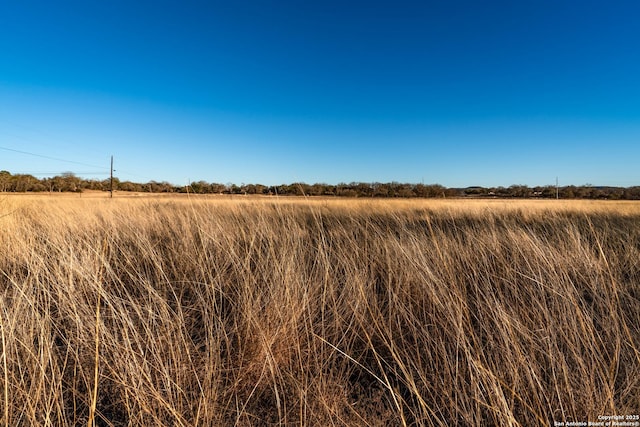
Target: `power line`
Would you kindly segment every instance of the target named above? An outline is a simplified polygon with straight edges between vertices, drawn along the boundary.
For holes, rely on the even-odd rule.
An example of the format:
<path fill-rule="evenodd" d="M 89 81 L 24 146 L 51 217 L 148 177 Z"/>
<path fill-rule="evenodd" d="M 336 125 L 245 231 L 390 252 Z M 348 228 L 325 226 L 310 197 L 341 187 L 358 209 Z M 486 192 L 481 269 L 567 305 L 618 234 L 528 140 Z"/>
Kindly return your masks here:
<path fill-rule="evenodd" d="M 47 138 L 47 140 L 51 140 L 55 141 L 62 142 L 68 147 L 77 147 L 79 142 L 72 142 L 71 140 L 58 137 L 51 133 L 40 130 L 31 126 L 27 126 L 22 124 L 10 122 L 4 119 L 0 118 L 0 123 L 4 123 L 16 127 L 18 127 L 31 132 L 37 133 Z M 6 129 L 0 129 L 0 133 L 1 132 L 14 138 L 20 139 L 31 143 L 40 144 L 40 143 L 35 141 L 34 139 L 28 138 L 22 135 L 17 135 L 11 132 L 7 132 Z"/>
<path fill-rule="evenodd" d="M 45 176 L 58 176 L 63 175 L 67 173 L 71 173 L 74 175 L 108 175 L 110 172 L 85 172 L 87 171 L 81 172 L 72 171 L 54 172 L 40 172 L 20 171 L 15 172 L 10 172 L 14 175 L 22 175 Z"/>
<path fill-rule="evenodd" d="M 59 158 L 41 154 L 0 146 L 0 150 L 2 150 L 51 160 L 93 168 L 98 168 L 101 172 L 73 172 L 74 174 L 81 175 L 106 175 L 110 174 L 109 169 L 105 170 L 102 166 L 69 160 Z M 151 180 L 150 177 L 138 174 L 124 170 L 118 169 L 119 174 L 123 174 L 144 179 Z M 22 172 L 23 174 L 38 175 L 56 175 L 60 172 L 45 173 L 47 172 L 28 173 Z"/>
<path fill-rule="evenodd" d="M 14 149 L 6 147 L 1 147 L 0 145 L 0 150 L 3 150 L 32 156 L 66 163 L 79 165 L 94 168 L 98 168 L 104 170 L 101 166 L 74 161 L 62 159 L 50 156 L 19 150 Z"/>
<path fill-rule="evenodd" d="M 57 158 L 55 157 L 19 150 L 14 149 L 6 147 L 0 147 L 0 150 L 3 150 L 42 158 L 73 164 L 89 167 L 102 168 L 101 166 Z M 118 173 L 146 179 L 151 180 L 151 178 L 142 175 L 127 171 L 119 169 Z M 101 168 L 101 172 L 74 172 L 75 174 L 98 175 L 106 174 L 107 176 L 110 172 L 107 170 Z M 28 173 L 34 175 L 45 175 L 58 174 L 59 172 L 46 173 L 44 172 L 40 172 L 36 173 Z"/>

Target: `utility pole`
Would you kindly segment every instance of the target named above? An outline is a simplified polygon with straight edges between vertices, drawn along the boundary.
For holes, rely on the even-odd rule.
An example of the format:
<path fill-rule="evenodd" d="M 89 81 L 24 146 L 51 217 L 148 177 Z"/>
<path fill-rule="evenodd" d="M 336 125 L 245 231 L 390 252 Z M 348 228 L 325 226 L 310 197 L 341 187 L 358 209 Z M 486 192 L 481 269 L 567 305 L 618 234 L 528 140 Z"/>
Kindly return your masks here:
<path fill-rule="evenodd" d="M 556 175 L 556 199 L 559 199 L 559 191 L 558 182 L 558 178 Z"/>
<path fill-rule="evenodd" d="M 111 157 L 110 177 L 110 198 L 113 198 L 113 154 Z"/>

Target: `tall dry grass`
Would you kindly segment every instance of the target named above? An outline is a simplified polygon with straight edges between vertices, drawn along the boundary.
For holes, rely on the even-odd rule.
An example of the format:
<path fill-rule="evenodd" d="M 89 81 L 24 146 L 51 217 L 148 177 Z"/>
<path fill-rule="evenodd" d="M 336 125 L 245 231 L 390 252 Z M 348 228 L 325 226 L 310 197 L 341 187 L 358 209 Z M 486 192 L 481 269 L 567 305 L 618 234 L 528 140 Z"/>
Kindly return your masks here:
<path fill-rule="evenodd" d="M 537 202 L 298 201 L 267 199 L 114 199 L 5 197 L 0 200 L 0 406 L 3 425 L 106 426 L 189 425 L 534 425 L 566 420 L 595 420 L 599 415 L 640 413 L 640 207 L 636 204 Z"/>

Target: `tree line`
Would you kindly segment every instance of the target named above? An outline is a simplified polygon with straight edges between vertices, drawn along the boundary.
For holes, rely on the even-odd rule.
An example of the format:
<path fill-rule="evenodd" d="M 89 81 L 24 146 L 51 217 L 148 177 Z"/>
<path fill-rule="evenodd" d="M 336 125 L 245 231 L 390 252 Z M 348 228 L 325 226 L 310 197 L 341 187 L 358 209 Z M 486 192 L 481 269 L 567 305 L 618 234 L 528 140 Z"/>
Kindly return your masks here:
<path fill-rule="evenodd" d="M 417 184 L 393 182 L 385 183 L 371 183 L 357 182 L 333 184 L 317 183 L 313 184 L 297 183 L 270 186 L 259 184 L 225 184 L 202 181 L 193 182 L 185 186 L 179 186 L 166 182 L 150 181 L 144 184 L 113 178 L 113 190 L 120 191 L 151 193 L 179 193 L 247 195 L 318 196 L 363 197 L 414 198 L 449 198 L 453 197 L 522 198 L 604 199 L 627 200 L 640 200 L 640 186 L 626 187 L 594 186 L 587 184 L 580 186 L 571 185 L 563 187 L 514 185 L 507 187 L 482 187 L 450 188 L 437 184 Z M 0 174 L 0 192 L 81 192 L 87 190 L 110 191 L 111 180 L 83 179 L 70 172 L 55 176 L 40 179 L 28 174 L 13 174 L 3 170 Z"/>

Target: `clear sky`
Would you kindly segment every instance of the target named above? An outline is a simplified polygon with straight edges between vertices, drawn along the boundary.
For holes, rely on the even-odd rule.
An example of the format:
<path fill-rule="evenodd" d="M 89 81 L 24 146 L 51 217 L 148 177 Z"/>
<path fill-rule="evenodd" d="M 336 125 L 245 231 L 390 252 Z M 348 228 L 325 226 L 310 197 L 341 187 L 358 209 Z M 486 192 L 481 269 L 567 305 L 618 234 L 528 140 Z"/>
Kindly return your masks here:
<path fill-rule="evenodd" d="M 640 3 L 636 1 L 455 1 L 192 1 L 85 1 L 0 1 L 0 167 L 13 173 L 56 174 L 69 170 L 82 176 L 106 178 L 110 155 L 115 157 L 116 177 L 139 182 L 166 181 L 179 185 L 192 181 L 277 184 L 296 182 L 421 182 L 455 186 L 545 185 L 560 180 L 560 184 L 640 186 Z"/>

